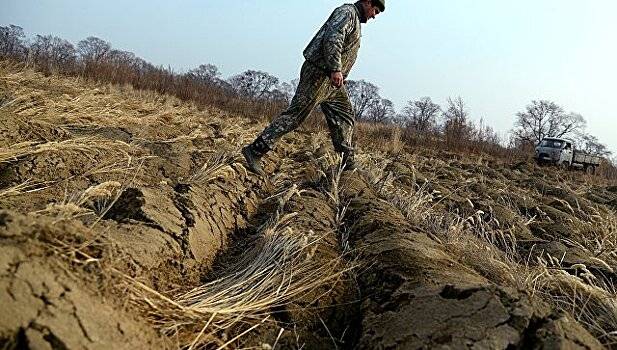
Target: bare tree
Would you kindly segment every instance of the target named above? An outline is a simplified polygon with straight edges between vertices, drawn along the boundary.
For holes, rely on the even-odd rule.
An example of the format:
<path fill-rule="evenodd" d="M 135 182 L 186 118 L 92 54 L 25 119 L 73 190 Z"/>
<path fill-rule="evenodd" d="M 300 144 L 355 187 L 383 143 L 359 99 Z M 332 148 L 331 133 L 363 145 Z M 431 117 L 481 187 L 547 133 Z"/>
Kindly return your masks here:
<path fill-rule="evenodd" d="M 561 120 L 555 120 L 550 124 L 549 133 L 551 135 L 557 135 L 554 137 L 564 137 L 568 135 L 574 134 L 586 128 L 586 122 L 583 116 L 578 113 L 572 112 L 562 116 Z"/>
<path fill-rule="evenodd" d="M 400 115 L 401 123 L 415 131 L 420 132 L 426 132 L 434 129 L 438 115 L 441 110 L 440 106 L 432 101 L 430 97 L 425 97 L 415 101 L 408 101 L 406 106 L 403 109 Z"/>
<path fill-rule="evenodd" d="M 444 120 L 443 127 L 444 133 L 448 141 L 449 142 L 454 140 L 461 141 L 469 139 L 469 133 L 470 129 L 469 126 L 467 106 L 461 97 L 457 97 L 456 99 L 448 98 L 447 105 L 448 103 L 447 109 L 441 114 Z"/>
<path fill-rule="evenodd" d="M 379 100 L 374 101 L 374 103 L 369 106 L 365 114 L 365 120 L 375 123 L 385 123 L 389 122 L 393 120 L 395 115 L 394 105 L 392 101 L 384 98 L 380 98 Z"/>
<path fill-rule="evenodd" d="M 10 25 L 6 27 L 0 26 L 0 56 L 17 58 L 24 57 L 26 50 L 25 46 L 23 41 L 25 37 L 23 29 L 20 26 Z"/>
<path fill-rule="evenodd" d="M 468 115 L 467 107 L 465 103 L 461 97 L 457 97 L 456 99 L 448 98 L 447 105 L 448 103 L 447 109 L 442 113 L 445 122 L 454 121 L 458 123 L 464 123 L 467 121 Z"/>
<path fill-rule="evenodd" d="M 282 91 L 277 88 L 276 88 L 271 91 L 267 92 L 263 97 L 263 98 L 268 100 L 277 102 L 288 103 L 290 102 L 290 98 L 288 94 L 283 91 Z"/>
<path fill-rule="evenodd" d="M 139 68 L 148 64 L 145 60 L 139 58 L 133 53 L 128 51 L 118 50 L 112 50 L 108 56 L 109 61 L 119 65 L 134 65 Z"/>
<path fill-rule="evenodd" d="M 371 106 L 377 103 L 381 100 L 379 93 L 379 88 L 375 85 L 369 82 L 363 80 L 355 81 L 350 80 L 346 82 L 346 87 L 357 118 L 360 119 L 367 119 L 367 114 L 370 107 Z"/>
<path fill-rule="evenodd" d="M 137 56 L 133 52 L 114 50 L 110 53 L 110 57 L 114 57 L 114 61 L 118 64 L 125 64 L 131 66 L 139 72 L 153 71 L 157 68 L 152 64 Z"/>
<path fill-rule="evenodd" d="M 236 92 L 246 97 L 256 99 L 269 97 L 268 94 L 274 91 L 279 81 L 279 79 L 263 71 L 248 70 L 230 78 L 229 82 Z"/>
<path fill-rule="evenodd" d="M 153 68 L 153 66 L 131 52 L 121 50 L 111 49 L 105 55 L 103 59 L 94 70 L 101 74 L 103 69 L 105 69 L 105 74 L 114 82 L 121 83 L 127 80 L 130 80 L 136 83 L 139 79 L 138 77 L 142 77 L 147 70 L 143 68 L 150 66 Z"/>
<path fill-rule="evenodd" d="M 484 118 L 481 118 L 477 126 L 471 126 L 474 131 L 474 138 L 477 142 L 490 144 L 495 145 L 501 145 L 502 141 L 498 134 L 494 130 L 491 126 L 485 125 Z"/>
<path fill-rule="evenodd" d="M 293 93 L 295 94 L 295 92 L 297 89 L 299 85 L 300 80 L 299 78 L 295 78 L 290 81 L 290 85 L 291 85 L 293 89 Z"/>
<path fill-rule="evenodd" d="M 577 139 L 577 141 L 579 148 L 588 153 L 604 157 L 611 157 L 612 153 L 607 146 L 599 142 L 599 140 L 594 136 L 586 133 L 582 133 Z"/>
<path fill-rule="evenodd" d="M 111 45 L 110 43 L 96 37 L 91 36 L 81 41 L 77 45 L 77 49 L 83 61 L 90 62 L 101 62 L 108 55 L 111 50 Z"/>
<path fill-rule="evenodd" d="M 77 56 L 74 46 L 69 42 L 63 39 L 50 35 L 42 36 L 37 34 L 35 41 L 30 47 L 30 55 L 34 61 L 34 63 L 48 72 L 56 70 L 68 70 L 72 68 Z"/>
<path fill-rule="evenodd" d="M 584 119 L 580 114 L 572 113 L 566 114 L 562 108 L 553 102 L 545 100 L 534 100 L 531 104 L 527 106 L 525 111 L 517 113 L 517 118 L 513 132 L 513 136 L 523 142 L 539 143 L 545 137 L 566 137 L 577 133 L 584 129 L 586 123 Z"/>
<path fill-rule="evenodd" d="M 197 81 L 205 83 L 215 83 L 220 80 L 220 76 L 221 74 L 217 66 L 212 64 L 201 64 L 198 68 L 192 69 L 186 74 L 191 78 Z"/>
<path fill-rule="evenodd" d="M 298 87 L 293 85 L 293 81 L 289 82 L 283 82 L 278 85 L 276 89 L 278 91 L 282 94 L 283 100 L 284 101 L 289 104 L 295 93 L 295 89 Z"/>

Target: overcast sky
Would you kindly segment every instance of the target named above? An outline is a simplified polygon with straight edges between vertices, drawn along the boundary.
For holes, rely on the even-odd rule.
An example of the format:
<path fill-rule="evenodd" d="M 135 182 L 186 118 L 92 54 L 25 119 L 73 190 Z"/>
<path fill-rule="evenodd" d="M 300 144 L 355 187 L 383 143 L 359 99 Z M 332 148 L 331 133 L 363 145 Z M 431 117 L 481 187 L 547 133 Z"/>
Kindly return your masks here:
<path fill-rule="evenodd" d="M 381 88 L 381 95 L 392 100 L 399 110 L 408 100 L 428 96 L 442 105 L 449 96 L 461 96 L 467 103 L 473 119 L 482 118 L 502 135 L 512 128 L 516 114 L 534 99 L 550 99 L 570 111 L 582 114 L 588 122 L 588 132 L 595 135 L 617 154 L 617 97 L 613 96 L 617 79 L 617 47 L 615 43 L 617 0 L 387 0 L 387 11 L 364 27 L 360 57 L 349 78 L 370 80 Z M 96 36 L 111 42 L 115 48 L 131 51 L 152 63 L 170 66 L 178 71 L 185 71 L 206 62 L 217 65 L 225 77 L 249 69 L 264 70 L 284 80 L 296 79 L 302 60 L 302 50 L 333 9 L 344 2 L 336 0 L 228 0 L 154 1 L 26 0 L 0 0 L 0 25 L 16 24 L 23 27 L 27 34 L 54 34 L 75 43 L 88 36 Z"/>

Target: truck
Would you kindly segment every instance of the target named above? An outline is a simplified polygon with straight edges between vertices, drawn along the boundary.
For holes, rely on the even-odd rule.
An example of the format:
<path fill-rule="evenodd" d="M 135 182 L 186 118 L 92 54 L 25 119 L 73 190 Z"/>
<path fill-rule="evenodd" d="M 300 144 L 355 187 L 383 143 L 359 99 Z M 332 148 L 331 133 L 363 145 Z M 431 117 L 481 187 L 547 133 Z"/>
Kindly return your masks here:
<path fill-rule="evenodd" d="M 593 174 L 602 161 L 601 157 L 580 151 L 575 148 L 575 143 L 569 139 L 549 137 L 545 137 L 535 148 L 535 159 L 538 164 L 552 164 L 557 165 L 566 169 L 581 169 L 588 173 Z"/>

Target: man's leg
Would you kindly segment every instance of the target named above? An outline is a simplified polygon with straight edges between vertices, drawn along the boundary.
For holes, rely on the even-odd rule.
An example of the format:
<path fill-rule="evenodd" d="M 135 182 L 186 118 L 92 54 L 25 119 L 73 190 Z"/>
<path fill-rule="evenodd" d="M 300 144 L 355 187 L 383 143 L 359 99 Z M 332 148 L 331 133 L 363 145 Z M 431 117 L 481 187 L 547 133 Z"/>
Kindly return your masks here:
<path fill-rule="evenodd" d="M 328 90 L 328 78 L 322 71 L 306 62 L 302 65 L 300 81 L 298 87 L 289 107 L 280 115 L 271 122 L 251 145 L 245 147 L 242 151 L 251 170 L 261 175 L 265 174 L 260 164 L 260 158 L 272 148 L 278 139 L 297 128 L 324 97 Z"/>
<path fill-rule="evenodd" d="M 355 120 L 355 115 L 345 87 L 344 86 L 339 89 L 335 90 L 321 105 L 322 110 L 326 118 L 335 151 L 343 154 L 343 162 L 345 170 L 351 170 L 355 168 L 354 159 L 354 149 L 352 142 Z"/>
<path fill-rule="evenodd" d="M 329 83 L 328 78 L 322 71 L 308 63 L 306 61 L 302 67 L 300 80 L 297 89 L 289 107 L 283 113 L 273 120 L 269 126 L 264 129 L 260 136 L 270 148 L 284 135 L 296 129 L 307 117 L 311 112 L 327 95 Z"/>

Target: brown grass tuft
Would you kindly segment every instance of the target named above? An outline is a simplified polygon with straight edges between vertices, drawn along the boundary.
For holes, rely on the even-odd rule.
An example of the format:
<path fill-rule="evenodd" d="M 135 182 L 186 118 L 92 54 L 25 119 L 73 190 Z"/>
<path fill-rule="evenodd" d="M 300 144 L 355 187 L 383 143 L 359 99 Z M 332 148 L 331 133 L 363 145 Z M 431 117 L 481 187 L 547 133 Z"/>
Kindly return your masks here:
<path fill-rule="evenodd" d="M 295 214 L 291 213 L 283 216 L 276 216 L 269 225 L 262 230 L 262 235 L 238 263 L 230 267 L 222 277 L 195 288 L 185 293 L 172 297 L 165 296 L 130 278 L 126 279 L 132 290 L 131 301 L 146 314 L 149 320 L 166 335 L 179 339 L 180 348 L 213 346 L 221 348 L 230 344 L 222 340 L 222 332 L 236 334 L 234 342 L 268 320 L 271 310 L 289 305 L 292 301 L 321 287 L 334 285 L 355 267 L 347 263 L 342 255 L 324 263 L 318 263 L 312 259 L 321 237 L 316 236 L 311 230 L 301 235 L 293 232 L 289 225 Z"/>

